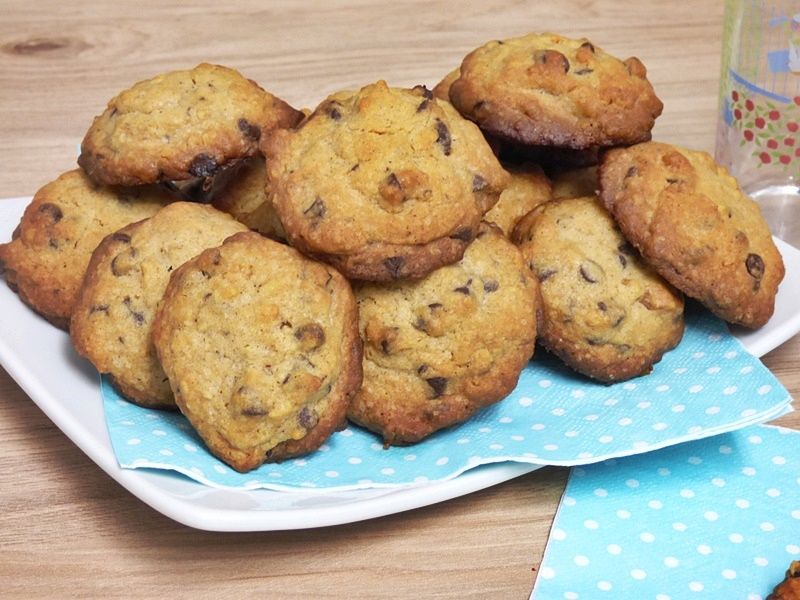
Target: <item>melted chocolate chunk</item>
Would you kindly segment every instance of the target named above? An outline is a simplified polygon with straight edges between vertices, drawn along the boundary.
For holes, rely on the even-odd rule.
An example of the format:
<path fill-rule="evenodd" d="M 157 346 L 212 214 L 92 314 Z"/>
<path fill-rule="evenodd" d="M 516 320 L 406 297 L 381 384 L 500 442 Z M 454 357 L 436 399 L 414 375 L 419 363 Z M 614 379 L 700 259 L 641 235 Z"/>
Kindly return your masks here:
<path fill-rule="evenodd" d="M 255 141 L 259 140 L 261 136 L 261 131 L 259 127 L 251 123 L 244 118 L 240 118 L 237 124 L 239 129 L 245 137 Z"/>
<path fill-rule="evenodd" d="M 326 207 L 322 199 L 318 195 L 313 203 L 309 207 L 302 212 L 307 217 L 311 219 L 319 219 L 323 218 L 326 213 Z"/>
<path fill-rule="evenodd" d="M 117 232 L 112 234 L 111 239 L 119 242 L 126 243 L 131 243 L 131 236 L 125 233 Z"/>
<path fill-rule="evenodd" d="M 597 303 L 597 307 L 603 312 L 606 312 L 608 309 L 607 305 L 603 302 L 601 301 Z"/>
<path fill-rule="evenodd" d="M 197 177 L 210 177 L 220 168 L 214 157 L 205 153 L 201 153 L 194 157 L 190 165 L 188 170 L 191 175 Z"/>
<path fill-rule="evenodd" d="M 576 70 L 575 73 L 577 75 L 585 75 L 593 73 L 594 70 L 590 68 L 581 68 L 583 69 Z"/>
<path fill-rule="evenodd" d="M 102 304 L 100 305 L 92 305 L 90 308 L 90 314 L 93 314 L 99 312 L 103 312 L 107 314 L 108 314 L 109 306 L 108 304 Z"/>
<path fill-rule="evenodd" d="M 405 258 L 401 256 L 395 256 L 384 259 L 383 264 L 386 269 L 389 273 L 392 278 L 395 279 L 401 278 L 403 274 L 402 270 L 405 263 Z"/>
<path fill-rule="evenodd" d="M 308 323 L 297 328 L 294 332 L 294 337 L 299 341 L 302 348 L 306 351 L 314 350 L 322 346 L 325 342 L 325 333 L 322 327 L 316 323 Z"/>
<path fill-rule="evenodd" d="M 761 280 L 763 278 L 765 271 L 765 264 L 762 258 L 758 254 L 750 253 L 747 257 L 745 263 L 748 272 L 750 276 L 757 280 Z"/>
<path fill-rule="evenodd" d="M 242 409 L 241 414 L 242 416 L 251 417 L 258 417 L 267 415 L 267 411 L 260 407 L 253 406 L 249 406 Z"/>
<path fill-rule="evenodd" d="M 429 368 L 427 364 L 421 364 L 417 369 L 417 373 L 420 374 L 424 374 L 428 369 Z"/>
<path fill-rule="evenodd" d="M 473 238 L 473 231 L 468 227 L 462 227 L 448 237 L 459 240 L 466 242 L 470 242 Z"/>
<path fill-rule="evenodd" d="M 136 325 L 140 326 L 144 324 L 145 320 L 143 313 L 133 310 L 131 306 L 132 302 L 129 296 L 125 296 L 123 299 L 123 303 L 128 310 Z"/>
<path fill-rule="evenodd" d="M 416 110 L 417 113 L 421 112 L 427 109 L 430 104 L 430 100 L 426 99 L 424 99 L 418 106 Z"/>
<path fill-rule="evenodd" d="M 537 273 L 537 277 L 540 282 L 544 282 L 555 274 L 557 273 L 557 269 L 546 269 Z"/>
<path fill-rule="evenodd" d="M 311 408 L 306 406 L 301 409 L 298 415 L 298 420 L 301 426 L 308 430 L 312 429 L 318 424 L 319 418 L 316 412 Z"/>
<path fill-rule="evenodd" d="M 446 156 L 450 156 L 452 149 L 452 141 L 450 133 L 445 123 L 437 119 L 436 122 L 436 128 L 438 136 L 436 142 L 441 146 L 443 151 Z"/>
<path fill-rule="evenodd" d="M 579 267 L 579 272 L 582 278 L 589 283 L 597 283 L 599 280 L 599 278 L 592 268 L 587 265 L 583 264 Z"/>
<path fill-rule="evenodd" d="M 490 293 L 494 292 L 499 288 L 499 284 L 498 282 L 494 280 L 489 280 L 491 281 L 486 281 L 483 286 L 484 291 L 488 293 Z"/>
<path fill-rule="evenodd" d="M 328 115 L 332 120 L 337 121 L 341 120 L 342 115 L 338 108 L 334 106 L 328 111 Z"/>
<path fill-rule="evenodd" d="M 446 389 L 447 385 L 447 379 L 443 377 L 432 377 L 425 379 L 426 383 L 430 386 L 434 393 L 434 398 L 437 398 L 443 395 Z"/>
<path fill-rule="evenodd" d="M 63 213 L 59 206 L 55 204 L 47 202 L 49 203 L 44 203 L 39 206 L 39 212 L 48 214 L 54 223 L 58 223 L 63 217 Z"/>
<path fill-rule="evenodd" d="M 472 188 L 472 192 L 478 192 L 484 190 L 488 185 L 487 181 L 480 175 L 474 175 L 473 179 Z"/>
<path fill-rule="evenodd" d="M 631 166 L 626 173 L 625 178 L 629 178 L 634 176 L 638 174 L 638 168 L 635 166 Z"/>
<path fill-rule="evenodd" d="M 424 85 L 421 84 L 414 86 L 413 90 L 422 93 L 423 97 L 429 100 L 433 98 L 433 92 Z"/>

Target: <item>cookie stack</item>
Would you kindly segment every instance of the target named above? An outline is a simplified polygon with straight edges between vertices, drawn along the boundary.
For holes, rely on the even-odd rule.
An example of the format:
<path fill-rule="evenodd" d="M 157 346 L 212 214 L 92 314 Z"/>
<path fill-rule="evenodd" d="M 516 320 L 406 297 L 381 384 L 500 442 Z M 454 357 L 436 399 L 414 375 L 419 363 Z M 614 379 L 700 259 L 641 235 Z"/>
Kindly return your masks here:
<path fill-rule="evenodd" d="M 683 291 L 731 322 L 757 328 L 769 318 L 784 268 L 757 208 L 707 155 L 647 141 L 662 107 L 637 58 L 620 61 L 585 40 L 534 34 L 478 47 L 436 87 L 394 88 L 382 81 L 329 96 L 313 111 L 298 111 L 232 69 L 206 64 L 140 82 L 113 98 L 87 131 L 76 169 L 38 191 L 10 242 L 0 245 L 0 261 L 10 286 L 39 314 L 70 332 L 75 347 L 131 401 L 150 408 L 180 409 L 215 455 L 240 471 L 316 450 L 347 418 L 381 435 L 386 445 L 415 443 L 511 393 L 538 340 L 577 372 L 607 383 L 647 373 L 683 333 Z"/>

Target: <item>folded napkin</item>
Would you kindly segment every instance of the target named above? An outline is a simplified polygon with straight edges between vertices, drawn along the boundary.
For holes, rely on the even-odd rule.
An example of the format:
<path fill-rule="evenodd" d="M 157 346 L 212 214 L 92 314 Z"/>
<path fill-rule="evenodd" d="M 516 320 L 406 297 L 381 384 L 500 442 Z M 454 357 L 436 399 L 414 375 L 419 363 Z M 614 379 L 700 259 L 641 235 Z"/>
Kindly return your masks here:
<path fill-rule="evenodd" d="M 663 600 L 694 598 L 763 600 L 780 580 L 791 561 L 800 559 L 800 431 L 762 425 L 653 452 L 648 455 L 608 460 L 595 465 L 573 468 L 559 507 L 532 595 L 533 599 L 562 599 L 643 598 Z"/>
<path fill-rule="evenodd" d="M 297 488 L 349 489 L 398 486 L 450 479 L 477 465 L 505 461 L 515 461 L 543 465 L 579 465 L 647 451 L 732 430 L 768 420 L 789 410 L 790 395 L 777 379 L 729 333 L 725 324 L 694 304 L 687 309 L 687 329 L 682 343 L 659 363 L 651 374 L 614 385 L 603 385 L 576 374 L 541 349 L 523 371 L 516 389 L 503 401 L 479 412 L 467 423 L 439 432 L 418 445 L 384 449 L 380 438 L 353 425 L 333 435 L 319 451 L 300 459 L 265 465 L 247 474 L 239 474 L 209 454 L 183 415 L 141 408 L 122 400 L 105 380 L 101 387 L 110 438 L 121 467 L 169 469 L 211 486 L 278 489 Z"/>

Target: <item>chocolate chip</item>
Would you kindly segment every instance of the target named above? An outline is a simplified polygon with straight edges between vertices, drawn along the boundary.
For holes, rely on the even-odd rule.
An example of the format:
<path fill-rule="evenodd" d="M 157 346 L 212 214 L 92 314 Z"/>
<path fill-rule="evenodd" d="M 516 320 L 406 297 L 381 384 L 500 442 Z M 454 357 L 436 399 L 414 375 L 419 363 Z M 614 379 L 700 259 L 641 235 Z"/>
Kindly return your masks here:
<path fill-rule="evenodd" d="M 427 364 L 421 364 L 417 369 L 417 373 L 420 374 L 424 374 L 428 369 L 429 368 Z"/>
<path fill-rule="evenodd" d="M 298 420 L 301 426 L 308 430 L 314 428 L 317 424 L 319 420 L 317 413 L 313 409 L 306 406 L 302 408 L 298 415 Z"/>
<path fill-rule="evenodd" d="M 438 303 L 432 303 L 428 305 L 428 308 L 432 310 L 435 310 L 439 308 L 442 308 L 443 305 L 442 304 L 437 302 Z"/>
<path fill-rule="evenodd" d="M 473 238 L 473 232 L 471 228 L 467 227 L 462 227 L 448 237 L 459 240 L 466 242 L 470 242 Z"/>
<path fill-rule="evenodd" d="M 405 258 L 401 256 L 395 256 L 384 259 L 383 264 L 386 269 L 389 273 L 392 278 L 395 279 L 401 278 L 403 274 L 402 269 L 405 263 Z"/>
<path fill-rule="evenodd" d="M 48 245 L 50 248 L 57 249 L 59 248 L 59 244 L 57 239 L 50 238 L 48 242 Z"/>
<path fill-rule="evenodd" d="M 574 73 L 577 75 L 585 75 L 593 73 L 594 69 L 588 68 L 581 68 L 583 69 L 576 70 Z"/>
<path fill-rule="evenodd" d="M 600 301 L 601 302 L 597 302 L 597 306 L 602 312 L 606 312 L 608 309 L 607 305 L 604 302 Z"/>
<path fill-rule="evenodd" d="M 398 188 L 402 187 L 399 180 L 398 179 L 394 172 L 392 172 L 387 178 L 387 184 L 394 187 Z"/>
<path fill-rule="evenodd" d="M 441 120 L 437 119 L 436 122 L 436 128 L 438 136 L 436 142 L 441 145 L 445 156 L 450 156 L 452 149 L 452 141 L 449 130 L 445 124 Z"/>
<path fill-rule="evenodd" d="M 350 168 L 349 172 L 354 172 L 358 170 L 360 166 L 360 163 L 356 163 Z"/>
<path fill-rule="evenodd" d="M 472 188 L 472 192 L 478 192 L 484 190 L 488 186 L 488 182 L 480 175 L 474 175 L 473 179 Z"/>
<path fill-rule="evenodd" d="M 123 303 L 128 310 L 136 325 L 140 326 L 144 324 L 145 320 L 143 313 L 133 310 L 131 304 L 132 304 L 131 299 L 128 295 L 123 298 Z"/>
<path fill-rule="evenodd" d="M 258 417 L 267 415 L 267 411 L 261 407 L 253 406 L 248 406 L 241 410 L 241 415 L 249 417 Z"/>
<path fill-rule="evenodd" d="M 623 268 L 626 268 L 627 264 L 627 259 L 625 255 L 619 252 L 617 256 L 620 263 Z"/>
<path fill-rule="evenodd" d="M 239 129 L 245 137 L 255 141 L 259 140 L 261 136 L 261 131 L 259 127 L 251 123 L 243 118 L 238 119 L 238 127 Z"/>
<path fill-rule="evenodd" d="M 631 166 L 626 173 L 625 178 L 628 178 L 634 176 L 638 174 L 638 168 L 635 166 Z"/>
<path fill-rule="evenodd" d="M 765 270 L 765 265 L 763 259 L 758 254 L 750 253 L 747 257 L 745 263 L 749 275 L 757 280 L 759 280 L 763 278 Z"/>
<path fill-rule="evenodd" d="M 341 112 L 336 107 L 332 107 L 328 112 L 329 117 L 333 120 L 338 122 L 341 118 Z"/>
<path fill-rule="evenodd" d="M 586 49 L 593 53 L 595 53 L 595 48 L 594 46 L 591 42 L 587 41 L 583 43 L 582 43 L 580 47 L 582 49 Z"/>
<path fill-rule="evenodd" d="M 667 178 L 666 180 L 668 184 L 676 184 L 680 182 L 681 180 L 677 178 Z"/>
<path fill-rule="evenodd" d="M 466 295 L 470 295 L 470 287 L 473 281 L 471 278 L 466 282 L 467 283 L 463 286 L 457 287 L 452 291 Z"/>
<path fill-rule="evenodd" d="M 416 329 L 427 333 L 426 328 L 427 330 L 428 324 L 422 317 L 417 317 L 416 321 L 411 325 Z"/>
<path fill-rule="evenodd" d="M 627 242 L 623 242 L 618 245 L 617 250 L 622 253 L 629 256 L 635 256 L 635 249 Z"/>
<path fill-rule="evenodd" d="M 312 204 L 302 212 L 307 217 L 313 219 L 319 219 L 323 218 L 326 213 L 326 207 L 322 199 L 318 195 Z"/>
<path fill-rule="evenodd" d="M 387 355 L 390 354 L 390 341 L 387 339 L 382 339 L 380 342 L 381 350 L 382 348 L 383 353 Z"/>
<path fill-rule="evenodd" d="M 118 277 L 126 275 L 129 272 L 134 268 L 134 259 L 137 254 L 136 248 L 132 247 L 116 255 L 113 259 L 110 267 L 113 275 Z"/>
<path fill-rule="evenodd" d="M 124 243 L 131 243 L 131 237 L 127 233 L 116 232 L 111 235 L 112 240 Z"/>
<path fill-rule="evenodd" d="M 103 312 L 107 314 L 108 314 L 109 306 L 108 304 L 102 304 L 100 305 L 92 305 L 90 308 L 90 314 L 93 314 L 99 312 Z"/>
<path fill-rule="evenodd" d="M 557 273 L 557 269 L 546 269 L 540 272 L 537 272 L 537 277 L 540 282 L 544 282 L 555 274 Z"/>
<path fill-rule="evenodd" d="M 54 223 L 58 223 L 63 217 L 63 213 L 59 206 L 55 204 L 47 202 L 49 203 L 44 203 L 39 206 L 39 212 L 48 214 Z"/>
<path fill-rule="evenodd" d="M 443 395 L 446 389 L 447 383 L 447 379 L 443 377 L 432 377 L 425 380 L 428 385 L 430 386 L 434 393 L 434 398 L 437 398 Z"/>
<path fill-rule="evenodd" d="M 325 333 L 322 327 L 316 323 L 311 323 L 300 326 L 296 329 L 293 336 L 300 341 L 301 348 L 306 351 L 314 350 L 325 344 Z"/>
<path fill-rule="evenodd" d="M 533 54 L 533 59 L 535 63 L 551 66 L 551 65 L 560 69 L 566 74 L 570 68 L 570 63 L 566 56 L 557 51 L 548 49 L 544 49 L 542 50 L 536 50 Z"/>
<path fill-rule="evenodd" d="M 426 99 L 424 99 L 418 106 L 416 110 L 417 113 L 421 112 L 427 109 L 430 103 L 430 100 Z"/>
<path fill-rule="evenodd" d="M 205 153 L 201 153 L 194 157 L 190 165 L 188 170 L 190 174 L 196 177 L 210 177 L 220 168 L 214 157 Z"/>
<path fill-rule="evenodd" d="M 484 283 L 483 288 L 485 292 L 490 293 L 494 292 L 499 288 L 499 284 L 496 280 L 491 280 Z"/>
<path fill-rule="evenodd" d="M 584 280 L 589 283 L 596 283 L 600 280 L 600 276 L 595 268 L 587 264 L 582 264 L 579 269 L 579 273 Z"/>
<path fill-rule="evenodd" d="M 291 378 L 291 373 L 287 374 L 281 382 L 281 385 L 285 385 Z"/>
<path fill-rule="evenodd" d="M 433 92 L 424 85 L 421 84 L 414 86 L 413 91 L 420 92 L 425 98 L 429 100 L 433 98 Z"/>

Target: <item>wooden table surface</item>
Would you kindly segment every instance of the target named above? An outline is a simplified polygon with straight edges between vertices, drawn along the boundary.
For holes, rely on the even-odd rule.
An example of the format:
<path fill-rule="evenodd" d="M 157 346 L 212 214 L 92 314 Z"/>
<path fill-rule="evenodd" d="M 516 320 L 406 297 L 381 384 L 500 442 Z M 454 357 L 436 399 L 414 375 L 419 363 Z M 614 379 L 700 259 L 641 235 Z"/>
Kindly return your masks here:
<path fill-rule="evenodd" d="M 720 0 L 630 3 L 624 0 L 521 2 L 516 0 L 371 2 L 360 0 L 304 2 L 172 2 L 168 0 L 107 3 L 3 0 L 0 36 L 0 197 L 28 195 L 75 164 L 76 148 L 91 120 L 117 91 L 160 72 L 210 61 L 234 67 L 294 105 L 314 107 L 327 93 L 384 78 L 394 85 L 434 84 L 470 50 L 484 41 L 538 31 L 554 31 L 576 37 L 585 36 L 620 58 L 635 54 L 648 66 L 649 76 L 666 107 L 654 130 L 654 138 L 711 151 L 715 136 L 722 7 Z M 0 371 L 0 597 L 158 597 L 367 598 L 528 598 L 567 474 L 565 469 L 548 468 L 491 488 L 434 506 L 365 522 L 321 529 L 272 533 L 224 534 L 197 531 L 178 524 L 149 508 L 108 477 L 55 427 L 4 371 Z M 800 398 L 800 337 L 795 337 L 763 359 L 796 398 Z M 800 429 L 800 415 L 781 418 L 782 424 Z"/>

